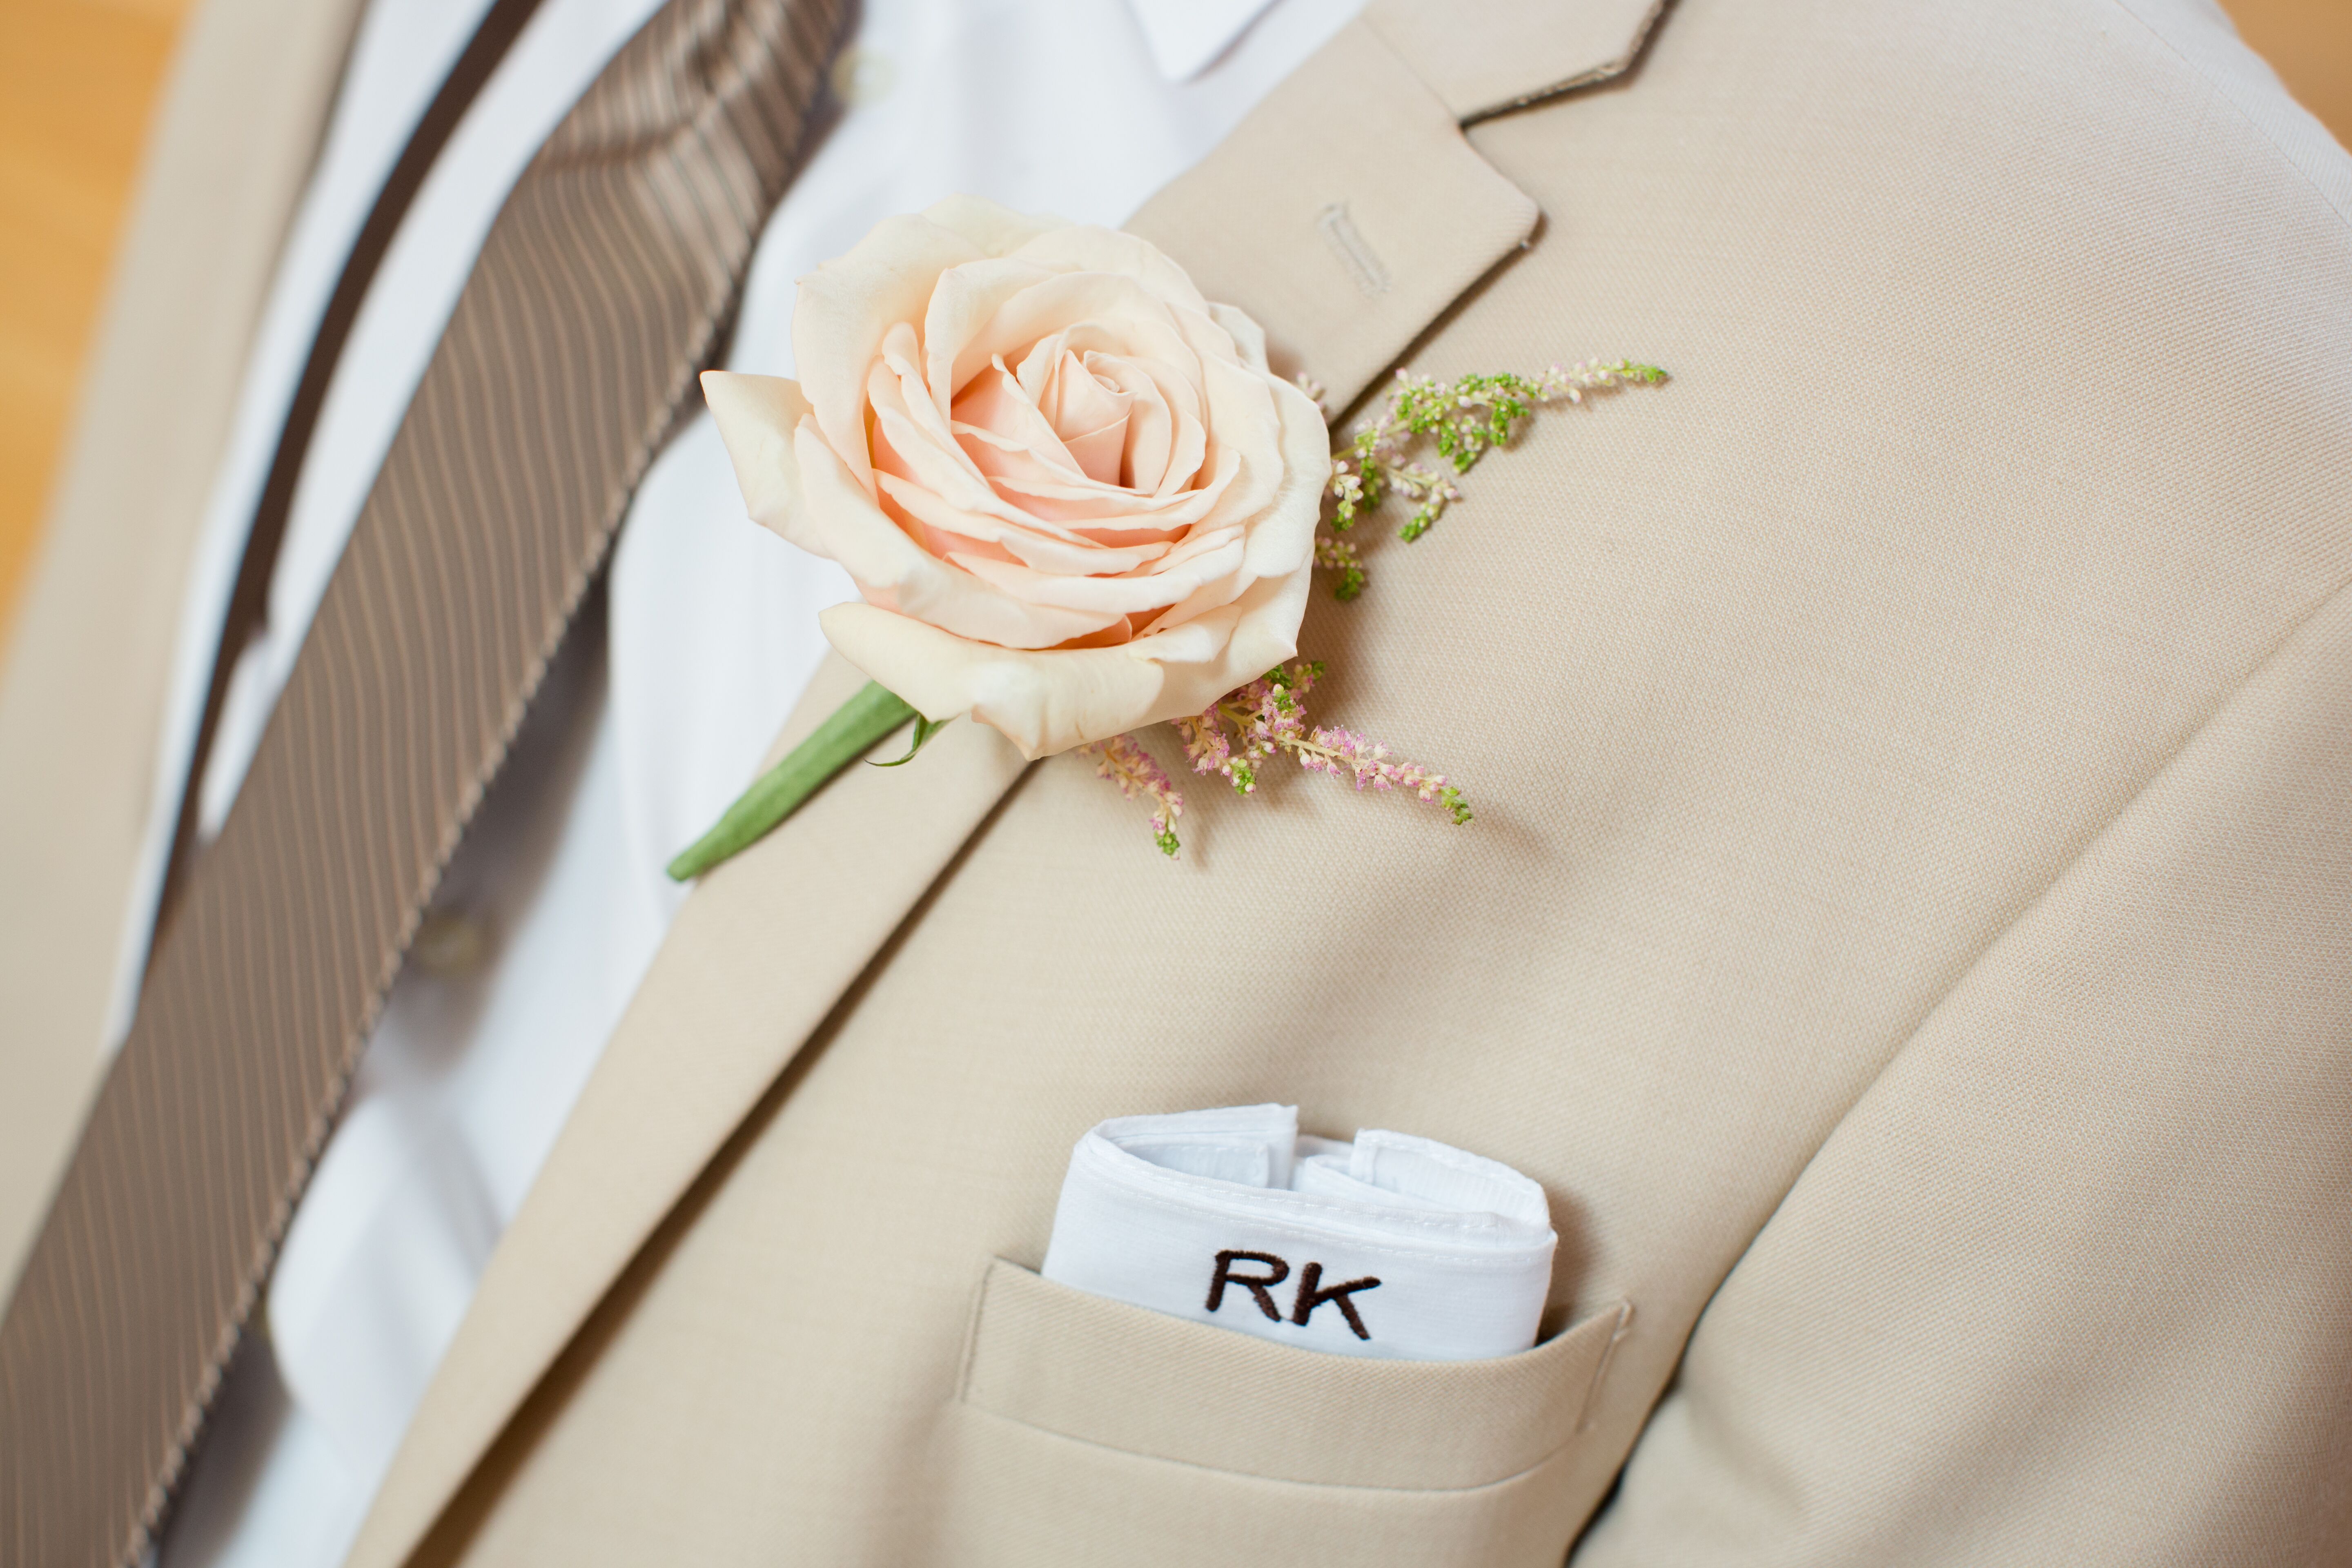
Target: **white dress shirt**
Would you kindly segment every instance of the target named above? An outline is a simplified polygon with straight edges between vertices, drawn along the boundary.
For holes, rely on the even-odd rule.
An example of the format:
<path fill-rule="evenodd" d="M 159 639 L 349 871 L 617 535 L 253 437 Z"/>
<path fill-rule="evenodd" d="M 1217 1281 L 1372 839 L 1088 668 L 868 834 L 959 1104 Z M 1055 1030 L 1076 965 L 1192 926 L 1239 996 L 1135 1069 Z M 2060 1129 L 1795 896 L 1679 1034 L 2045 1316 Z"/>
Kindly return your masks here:
<path fill-rule="evenodd" d="M 448 872 L 425 934 L 392 992 L 336 1131 L 289 1232 L 260 1317 L 225 1387 L 161 1558 L 169 1568 L 323 1568 L 341 1560 L 497 1245 L 685 895 L 662 868 L 739 794 L 824 653 L 815 612 L 852 593 L 845 575 L 750 525 L 710 422 L 698 417 L 661 456 L 635 500 L 612 563 L 605 602 L 585 611 Z M 966 191 L 1026 209 L 1113 226 L 1222 139 L 1249 108 L 1356 11 L 1359 0 L 864 0 L 856 37 L 833 74 L 847 110 L 790 189 L 755 252 L 730 365 L 789 374 L 793 279 L 852 246 L 878 219 Z M 661 0 L 546 0 L 437 160 L 369 292 L 321 412 L 270 590 L 268 632 L 241 657 L 198 803 L 207 834 L 224 818 L 374 475 L 505 193 L 550 130 Z M 237 558 L 313 327 L 379 184 L 488 0 L 372 0 L 261 326 L 184 607 L 142 898 L 124 941 L 115 1034 L 128 1027 L 154 895 Z"/>

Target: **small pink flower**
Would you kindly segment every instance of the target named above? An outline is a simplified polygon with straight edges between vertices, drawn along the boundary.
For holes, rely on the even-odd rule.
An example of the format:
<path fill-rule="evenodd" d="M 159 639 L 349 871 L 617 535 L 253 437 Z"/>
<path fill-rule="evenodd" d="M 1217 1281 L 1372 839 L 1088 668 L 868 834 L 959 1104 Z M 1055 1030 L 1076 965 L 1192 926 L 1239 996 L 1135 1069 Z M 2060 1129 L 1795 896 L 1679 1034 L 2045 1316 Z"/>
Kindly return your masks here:
<path fill-rule="evenodd" d="M 1173 721 L 1195 773 L 1219 774 L 1244 796 L 1255 793 L 1258 764 L 1270 756 L 1287 752 L 1306 772 L 1351 776 L 1357 789 L 1409 790 L 1420 800 L 1445 807 L 1458 826 L 1471 821 L 1473 813 L 1446 776 L 1394 756 L 1387 747 L 1354 731 L 1337 727 L 1308 728 L 1305 699 L 1323 671 L 1319 663 L 1298 663 L 1279 667 L 1247 683 L 1196 716 Z M 1142 794 L 1164 804 L 1152 819 L 1155 839 L 1168 854 L 1175 854 L 1175 837 L 1169 825 L 1181 805 L 1164 773 L 1130 734 L 1085 748 L 1101 758 L 1097 775 L 1112 779 L 1130 799 Z"/>

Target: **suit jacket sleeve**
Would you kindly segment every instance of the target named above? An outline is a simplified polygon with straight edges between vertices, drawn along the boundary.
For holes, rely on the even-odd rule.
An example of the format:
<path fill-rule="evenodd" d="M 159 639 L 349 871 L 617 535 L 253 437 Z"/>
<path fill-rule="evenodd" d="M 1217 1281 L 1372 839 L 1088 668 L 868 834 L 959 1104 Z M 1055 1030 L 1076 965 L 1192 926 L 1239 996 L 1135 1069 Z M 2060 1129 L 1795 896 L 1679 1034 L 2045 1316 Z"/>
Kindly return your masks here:
<path fill-rule="evenodd" d="M 2341 590 L 2293 632 L 2141 793 L 1969 967 L 1823 1145 L 1709 1306 L 1608 1510 L 1574 1560 L 1580 1566 L 2060 1563 L 2314 1563 L 2340 1560 L 2352 1520 L 2352 597 Z"/>

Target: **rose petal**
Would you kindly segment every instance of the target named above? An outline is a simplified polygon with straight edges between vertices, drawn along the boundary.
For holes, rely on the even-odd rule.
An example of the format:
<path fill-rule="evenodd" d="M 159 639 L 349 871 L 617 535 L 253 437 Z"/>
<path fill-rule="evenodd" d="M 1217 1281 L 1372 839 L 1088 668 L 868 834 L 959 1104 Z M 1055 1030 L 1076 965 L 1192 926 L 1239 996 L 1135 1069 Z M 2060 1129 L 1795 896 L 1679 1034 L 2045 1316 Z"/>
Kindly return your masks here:
<path fill-rule="evenodd" d="M 981 259 L 944 271 L 921 314 L 923 348 L 922 376 L 932 400 L 943 413 L 950 408 L 956 395 L 999 354 L 1026 349 L 1029 340 L 992 350 L 973 348 L 1009 303 L 1034 289 L 1054 284 L 1061 276 L 1015 258 Z"/>
<path fill-rule="evenodd" d="M 797 384 L 783 378 L 712 371 L 701 374 L 700 384 L 751 519 L 790 539 L 786 520 L 802 502 L 799 464 L 793 449 L 793 432 L 812 410 Z"/>
<path fill-rule="evenodd" d="M 1171 476 L 1169 470 L 1173 451 L 1174 418 L 1160 384 L 1143 364 L 1125 355 L 1089 351 L 1082 361 L 1088 374 L 1119 389 L 1126 398 L 1125 444 L 1119 458 L 1121 483 L 1127 488 L 1154 494 L 1164 494 L 1177 483 L 1191 479 L 1192 473 Z"/>
<path fill-rule="evenodd" d="M 1038 441 L 1028 441 L 978 426 L 960 422 L 952 427 L 959 446 L 981 475 L 996 489 L 995 481 L 1009 480 L 1023 486 L 1070 488 L 1092 495 L 1100 484 L 1085 474 L 1057 437 L 1041 451 Z"/>
<path fill-rule="evenodd" d="M 848 471 L 812 420 L 804 421 L 795 439 L 805 502 L 793 512 L 792 542 L 842 564 L 868 602 L 921 618 L 956 635 L 1012 647 L 1048 648 L 1102 629 L 1120 618 L 1116 615 L 1024 603 L 987 584 L 958 566 L 925 552 L 887 517 Z"/>
<path fill-rule="evenodd" d="M 894 507 L 906 513 L 913 528 L 924 531 L 926 547 L 943 557 L 969 553 L 1068 575 L 1116 574 L 1150 565 L 1167 555 L 1174 541 L 1163 532 L 1150 532 L 1129 540 L 1098 541 L 1081 535 L 1063 536 L 947 507 L 938 497 L 897 476 L 878 473 L 886 511 Z"/>
<path fill-rule="evenodd" d="M 1040 572 L 1011 563 L 962 554 L 950 557 L 955 563 L 1007 595 L 1028 605 L 1100 614 L 1156 614 L 1195 592 L 1205 584 L 1234 576 L 1245 558 L 1246 542 L 1236 530 L 1181 562 L 1161 562 L 1147 574 L 1119 576 L 1072 576 Z"/>
<path fill-rule="evenodd" d="M 1124 414 L 1112 423 L 1082 435 L 1064 437 L 1066 449 L 1088 477 L 1105 484 L 1127 488 L 1122 479 L 1129 421 Z"/>
<path fill-rule="evenodd" d="M 1223 695 L 1296 654 L 1296 629 L 1303 613 L 1308 575 L 1302 573 L 1279 582 L 1260 584 L 1238 604 L 1186 627 L 1108 648 L 1027 652 L 989 647 L 952 637 L 930 626 L 866 604 L 840 605 L 820 614 L 827 640 L 851 663 L 937 722 L 966 713 L 1003 732 L 1032 760 L 1157 722 L 1200 712 Z"/>
<path fill-rule="evenodd" d="M 1034 396 L 1065 353 L 1075 353 L 1112 384 L 1136 398 L 1152 398 L 1168 412 L 1169 427 L 1160 435 L 1166 447 L 1148 447 L 1139 455 L 1142 467 L 1125 476 L 1125 486 L 1165 495 L 1195 480 L 1205 447 L 1200 397 L 1192 379 L 1190 361 L 1182 368 L 1123 352 L 1111 331 L 1097 323 L 1082 322 L 1039 340 L 1023 358 L 1015 375 Z"/>
<path fill-rule="evenodd" d="M 799 280 L 793 319 L 793 343 L 801 385 L 829 443 L 863 483 L 869 475 L 862 420 L 866 372 L 891 325 L 919 320 L 940 276 L 952 267 L 985 258 L 969 238 L 922 217 L 904 216 L 886 219 L 847 253 Z"/>
<path fill-rule="evenodd" d="M 1254 370 L 1270 374 L 1264 330 L 1255 320 L 1234 307 L 1218 302 L 1209 302 L 1206 312 L 1213 323 L 1225 333 L 1243 363 Z"/>
<path fill-rule="evenodd" d="M 1156 247 L 1134 235 L 1094 226 L 1072 225 L 1042 232 L 1012 253 L 1055 270 L 1118 274 L 1133 279 L 1153 297 L 1204 313 L 1210 306 L 1182 268 Z"/>
<path fill-rule="evenodd" d="M 998 361 L 974 376 L 958 395 L 950 409 L 950 429 L 979 472 L 992 479 L 1009 472 L 1075 482 L 1088 478 L 1044 411 Z"/>
<path fill-rule="evenodd" d="M 1135 728 L 1156 705 L 1164 678 L 1158 663 L 1128 658 L 1124 648 L 1023 652 L 959 639 L 919 621 L 865 604 L 833 605 L 819 616 L 825 636 L 848 661 L 936 722 L 967 713 L 1000 731 L 1032 760 Z"/>
<path fill-rule="evenodd" d="M 1201 712 L 1220 697 L 1297 655 L 1297 632 L 1302 618 L 1311 574 L 1302 571 L 1287 577 L 1259 582 L 1235 605 L 1174 631 L 1137 639 L 1123 649 L 1129 657 L 1156 659 L 1166 669 L 1166 683 L 1150 722 Z M 1180 652 L 1196 654 L 1192 658 L 1179 658 Z"/>
<path fill-rule="evenodd" d="M 879 498 L 907 508 L 933 526 L 946 527 L 972 538 L 995 539 L 1009 531 L 1031 533 L 1073 544 L 1093 542 L 1126 545 L 1170 539 L 1205 518 L 1223 491 L 1216 485 L 1160 501 L 1080 478 L 1033 477 L 1014 472 L 980 482 L 918 439 L 900 445 L 908 426 L 898 417 L 877 411 L 874 448 Z M 1016 450 L 1002 454 L 1007 466 L 1028 461 L 1028 454 Z M 988 438 L 984 433 L 969 432 L 969 444 L 978 449 Z"/>
<path fill-rule="evenodd" d="M 1250 532 L 1249 553 L 1244 571 L 1257 579 L 1308 573 L 1323 494 L 1329 479 L 1331 465 L 1328 431 L 1318 406 L 1299 387 L 1274 379 L 1269 384 L 1281 421 L 1280 487 Z"/>
<path fill-rule="evenodd" d="M 898 383 L 877 380 L 871 395 L 876 457 L 896 471 L 933 490 L 953 506 L 975 512 L 999 515 L 1013 522 L 1024 521 L 1018 510 L 1003 500 L 952 431 L 940 424 L 928 400 L 918 397 L 909 407 Z M 1072 481 L 1084 482 L 1074 468 L 1067 471 Z"/>
<path fill-rule="evenodd" d="M 1070 530 L 1092 534 L 1107 528 L 1135 527 L 1165 528 L 1204 525 L 1240 518 L 1224 499 L 1242 466 L 1237 456 L 1225 454 L 1210 482 L 1198 489 L 1178 492 L 1163 499 L 1081 482 L 1059 484 L 1049 481 L 1032 482 L 1010 476 L 990 481 L 995 490 L 1027 516 L 1060 523 Z"/>
<path fill-rule="evenodd" d="M 964 333 L 966 295 L 973 302 L 982 297 L 975 291 L 960 291 L 955 324 L 962 336 L 952 342 L 926 326 L 926 374 L 936 395 L 942 384 L 960 388 L 994 358 L 1023 355 L 1053 333 L 1067 331 L 1069 347 L 1108 349 L 1168 363 L 1181 378 L 1193 379 L 1199 353 L 1171 308 L 1129 279 L 1110 273 L 1050 274 L 1027 286 L 992 295 L 993 310 Z M 957 286 L 943 276 L 942 290 Z M 1195 319 L 1207 324 L 1207 317 L 1193 311 Z M 1015 265 L 1012 260 L 989 267 Z"/>
<path fill-rule="evenodd" d="M 1122 472 L 1131 394 L 1105 384 L 1076 355 L 1065 349 L 1050 374 L 1045 394 L 1035 405 L 1082 471 L 1101 483 L 1126 486 Z"/>

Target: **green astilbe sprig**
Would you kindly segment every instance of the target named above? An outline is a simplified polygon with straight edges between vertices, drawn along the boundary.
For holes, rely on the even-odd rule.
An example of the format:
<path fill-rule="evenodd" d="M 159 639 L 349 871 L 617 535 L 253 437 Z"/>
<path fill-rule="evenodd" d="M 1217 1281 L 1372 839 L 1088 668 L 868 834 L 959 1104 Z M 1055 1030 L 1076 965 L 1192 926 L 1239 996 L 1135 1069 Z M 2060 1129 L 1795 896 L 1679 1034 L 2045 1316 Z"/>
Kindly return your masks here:
<path fill-rule="evenodd" d="M 1352 542 L 1319 531 L 1314 542 L 1315 565 L 1338 573 L 1339 580 L 1335 586 L 1335 596 L 1341 601 L 1352 600 L 1360 594 L 1367 581 L 1367 575 L 1358 548 Z"/>
<path fill-rule="evenodd" d="M 1494 448 L 1508 445 L 1525 420 L 1542 406 L 1582 404 L 1591 394 L 1664 383 L 1667 374 L 1653 365 L 1622 360 L 1552 367 L 1538 375 L 1470 374 L 1444 381 L 1400 370 L 1381 411 L 1354 430 L 1333 459 L 1328 523 L 1315 537 L 1314 564 L 1336 574 L 1335 597 L 1348 602 L 1362 593 L 1368 577 L 1358 543 L 1345 536 L 1393 495 L 1412 504 L 1398 535 L 1409 543 L 1425 534 L 1462 493 L 1454 482 Z M 1305 771 L 1350 778 L 1358 790 L 1402 791 L 1446 812 L 1457 826 L 1472 821 L 1471 808 L 1453 783 L 1353 730 L 1309 724 L 1304 700 L 1324 670 L 1319 662 L 1281 665 L 1220 699 L 1200 714 L 1173 722 L 1193 772 L 1221 775 L 1242 796 L 1255 795 L 1265 763 L 1287 756 Z M 1180 847 L 1174 826 L 1183 808 L 1183 795 L 1150 752 L 1130 732 L 1081 748 L 1125 795 L 1150 803 L 1151 837 L 1162 853 L 1173 857 Z M 1434 447 L 1435 462 L 1417 460 L 1411 453 L 1423 441 Z M 1322 389 L 1302 377 L 1300 384 L 1321 405 Z"/>
<path fill-rule="evenodd" d="M 1487 452 L 1510 441 L 1522 423 L 1540 406 L 1581 404 L 1588 395 L 1635 384 L 1659 384 L 1668 378 L 1660 367 L 1623 360 L 1551 367 L 1537 376 L 1474 374 L 1445 381 L 1400 370 L 1381 412 L 1357 427 L 1335 458 L 1328 492 L 1333 499 L 1328 532 L 1318 536 L 1316 562 L 1339 575 L 1334 596 L 1347 601 L 1362 593 L 1367 578 L 1359 550 L 1341 536 L 1394 496 L 1412 504 L 1398 535 L 1408 543 L 1424 535 L 1462 493 L 1453 479 L 1468 472 Z M 1410 452 L 1423 439 L 1434 446 L 1437 464 L 1416 460 Z"/>

